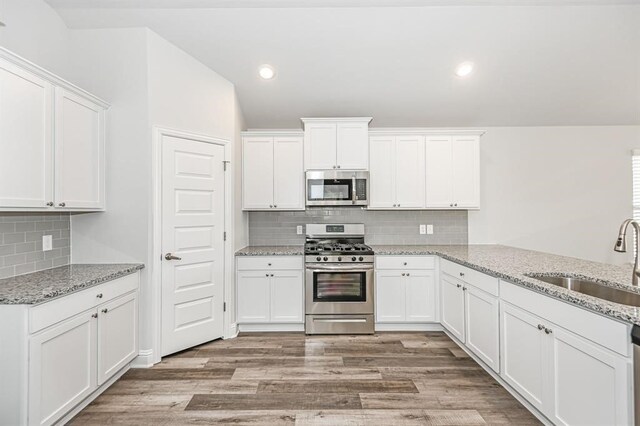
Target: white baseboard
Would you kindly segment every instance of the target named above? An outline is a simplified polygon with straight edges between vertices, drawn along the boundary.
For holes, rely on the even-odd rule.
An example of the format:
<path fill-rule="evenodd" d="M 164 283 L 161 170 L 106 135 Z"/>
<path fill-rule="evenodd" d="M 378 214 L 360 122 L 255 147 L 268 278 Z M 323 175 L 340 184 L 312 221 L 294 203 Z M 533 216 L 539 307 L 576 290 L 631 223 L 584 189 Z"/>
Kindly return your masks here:
<path fill-rule="evenodd" d="M 229 339 L 237 337 L 239 331 L 237 323 L 232 323 L 229 327 L 226 334 L 223 337 L 224 340 Z"/>
<path fill-rule="evenodd" d="M 302 323 L 270 323 L 268 324 L 239 324 L 239 331 L 242 332 L 304 332 L 306 326 Z"/>
<path fill-rule="evenodd" d="M 94 400 L 123 375 L 130 369 L 130 364 L 124 367 L 108 380 L 76 406 L 64 416 L 55 423 L 57 425 L 66 425 L 69 421 Z"/>
<path fill-rule="evenodd" d="M 140 350 L 138 355 L 131 363 L 131 368 L 148 368 L 154 365 L 153 349 L 148 349 L 146 350 Z"/>
<path fill-rule="evenodd" d="M 539 420 L 545 425 L 549 426 L 553 426 L 553 423 L 548 420 L 540 411 L 531 404 L 514 389 L 496 372 L 486 364 L 447 330 L 443 328 L 441 329 L 464 351 L 473 359 L 490 375 L 515 398 L 519 402 Z"/>
<path fill-rule="evenodd" d="M 442 331 L 443 329 L 442 325 L 438 323 L 375 323 L 375 331 L 393 331 L 397 332 L 408 331 Z"/>

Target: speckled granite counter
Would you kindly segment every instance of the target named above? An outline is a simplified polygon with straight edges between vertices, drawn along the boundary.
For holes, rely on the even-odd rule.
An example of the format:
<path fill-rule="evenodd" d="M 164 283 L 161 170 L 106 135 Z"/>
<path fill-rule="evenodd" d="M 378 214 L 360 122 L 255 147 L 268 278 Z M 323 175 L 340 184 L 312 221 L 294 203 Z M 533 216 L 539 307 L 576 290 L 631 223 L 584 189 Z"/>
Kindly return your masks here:
<path fill-rule="evenodd" d="M 36 304 L 48 301 L 52 299 L 128 275 L 145 267 L 141 264 L 74 264 L 0 280 L 0 304 Z"/>
<path fill-rule="evenodd" d="M 275 256 L 282 255 L 299 256 L 304 255 L 304 246 L 249 246 L 237 251 L 235 256 Z"/>
<path fill-rule="evenodd" d="M 539 252 L 497 245 L 423 246 L 381 245 L 372 247 L 377 255 L 435 255 L 533 290 L 605 315 L 620 320 L 640 325 L 640 308 L 631 307 L 610 302 L 562 288 L 527 276 L 526 274 L 543 274 L 591 279 L 605 285 L 622 289 L 640 294 L 640 288 L 631 286 L 632 266 L 617 266 Z"/>

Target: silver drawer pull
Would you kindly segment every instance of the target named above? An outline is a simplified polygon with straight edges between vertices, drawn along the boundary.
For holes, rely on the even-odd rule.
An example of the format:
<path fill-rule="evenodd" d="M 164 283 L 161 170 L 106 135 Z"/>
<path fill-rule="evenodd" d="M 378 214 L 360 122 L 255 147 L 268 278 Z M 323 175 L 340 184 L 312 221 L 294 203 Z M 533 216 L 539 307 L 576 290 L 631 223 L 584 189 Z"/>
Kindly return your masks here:
<path fill-rule="evenodd" d="M 314 322 L 329 323 L 365 323 L 368 321 L 365 319 L 318 319 L 314 318 L 313 320 Z"/>

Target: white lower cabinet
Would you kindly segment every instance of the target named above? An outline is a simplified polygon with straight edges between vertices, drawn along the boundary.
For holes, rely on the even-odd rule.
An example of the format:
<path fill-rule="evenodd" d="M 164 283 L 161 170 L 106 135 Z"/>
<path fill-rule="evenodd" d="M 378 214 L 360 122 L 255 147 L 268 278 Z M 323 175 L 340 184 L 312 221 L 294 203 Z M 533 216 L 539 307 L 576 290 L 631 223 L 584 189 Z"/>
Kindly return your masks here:
<path fill-rule="evenodd" d="M 11 349 L 2 347 L 2 363 L 0 367 L 3 388 L 11 389 L 10 393 L 0 392 L 0 423 L 10 425 L 49 425 L 57 423 L 73 409 L 90 397 L 95 397 L 101 386 L 120 372 L 138 355 L 138 299 L 139 273 L 130 275 L 36 305 L 0 305 L 0 342 L 12 341 Z"/>
<path fill-rule="evenodd" d="M 501 340 L 502 378 L 556 425 L 622 425 L 631 423 L 631 403 L 632 387 L 630 359 L 611 351 L 556 324 L 504 301 L 501 308 L 502 335 Z"/>
<path fill-rule="evenodd" d="M 463 343 L 465 343 L 465 308 L 463 286 L 459 281 L 443 273 L 441 279 L 441 323 L 450 333 Z"/>
<path fill-rule="evenodd" d="M 490 367 L 495 371 L 499 371 L 499 305 L 498 298 L 479 289 L 471 285 L 465 285 L 465 328 L 466 334 L 465 339 L 467 347 L 486 363 Z"/>
<path fill-rule="evenodd" d="M 28 415 L 29 425 L 50 425 L 94 391 L 97 386 L 97 351 L 96 332 L 97 322 L 94 316 L 95 311 L 83 313 L 74 318 L 45 330 L 29 339 L 29 386 Z"/>
<path fill-rule="evenodd" d="M 413 256 L 378 256 L 376 260 L 375 299 L 376 323 L 425 323 L 437 321 L 436 308 L 436 288 L 435 271 L 431 269 L 414 269 L 427 266 L 433 265 L 431 258 L 421 258 Z M 400 266 L 404 269 L 394 269 Z"/>
<path fill-rule="evenodd" d="M 251 257 L 247 256 L 238 259 L 237 274 L 237 324 L 278 324 L 291 323 L 300 324 L 304 323 L 304 284 L 302 266 L 302 259 L 298 257 L 286 257 L 282 256 L 273 258 L 260 256 Z M 281 269 L 273 270 L 272 267 Z"/>

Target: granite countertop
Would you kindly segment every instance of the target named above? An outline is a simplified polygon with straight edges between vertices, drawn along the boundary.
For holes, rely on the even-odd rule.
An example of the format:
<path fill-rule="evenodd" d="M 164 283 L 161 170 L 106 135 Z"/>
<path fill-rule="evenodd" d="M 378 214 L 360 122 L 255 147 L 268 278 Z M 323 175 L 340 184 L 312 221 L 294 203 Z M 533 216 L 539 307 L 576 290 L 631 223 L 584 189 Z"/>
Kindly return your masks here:
<path fill-rule="evenodd" d="M 455 245 L 451 246 L 439 245 L 410 246 L 396 245 L 372 245 L 376 255 L 437 255 L 443 258 L 474 269 L 487 274 L 602 314 L 626 322 L 640 325 L 640 308 L 618 304 L 586 295 L 547 283 L 528 276 L 528 274 L 541 274 L 589 279 L 605 285 L 640 294 L 640 287 L 631 287 L 632 266 L 618 266 L 540 252 L 497 245 Z"/>
<path fill-rule="evenodd" d="M 30 305 L 41 303 L 112 280 L 131 274 L 145 267 L 141 264 L 73 264 L 0 280 L 0 304 L 26 304 Z"/>
<path fill-rule="evenodd" d="M 304 255 L 304 246 L 300 245 L 301 246 L 249 246 L 239 250 L 235 253 L 237 257 L 238 256 L 276 256 L 281 255 L 300 256 Z"/>

